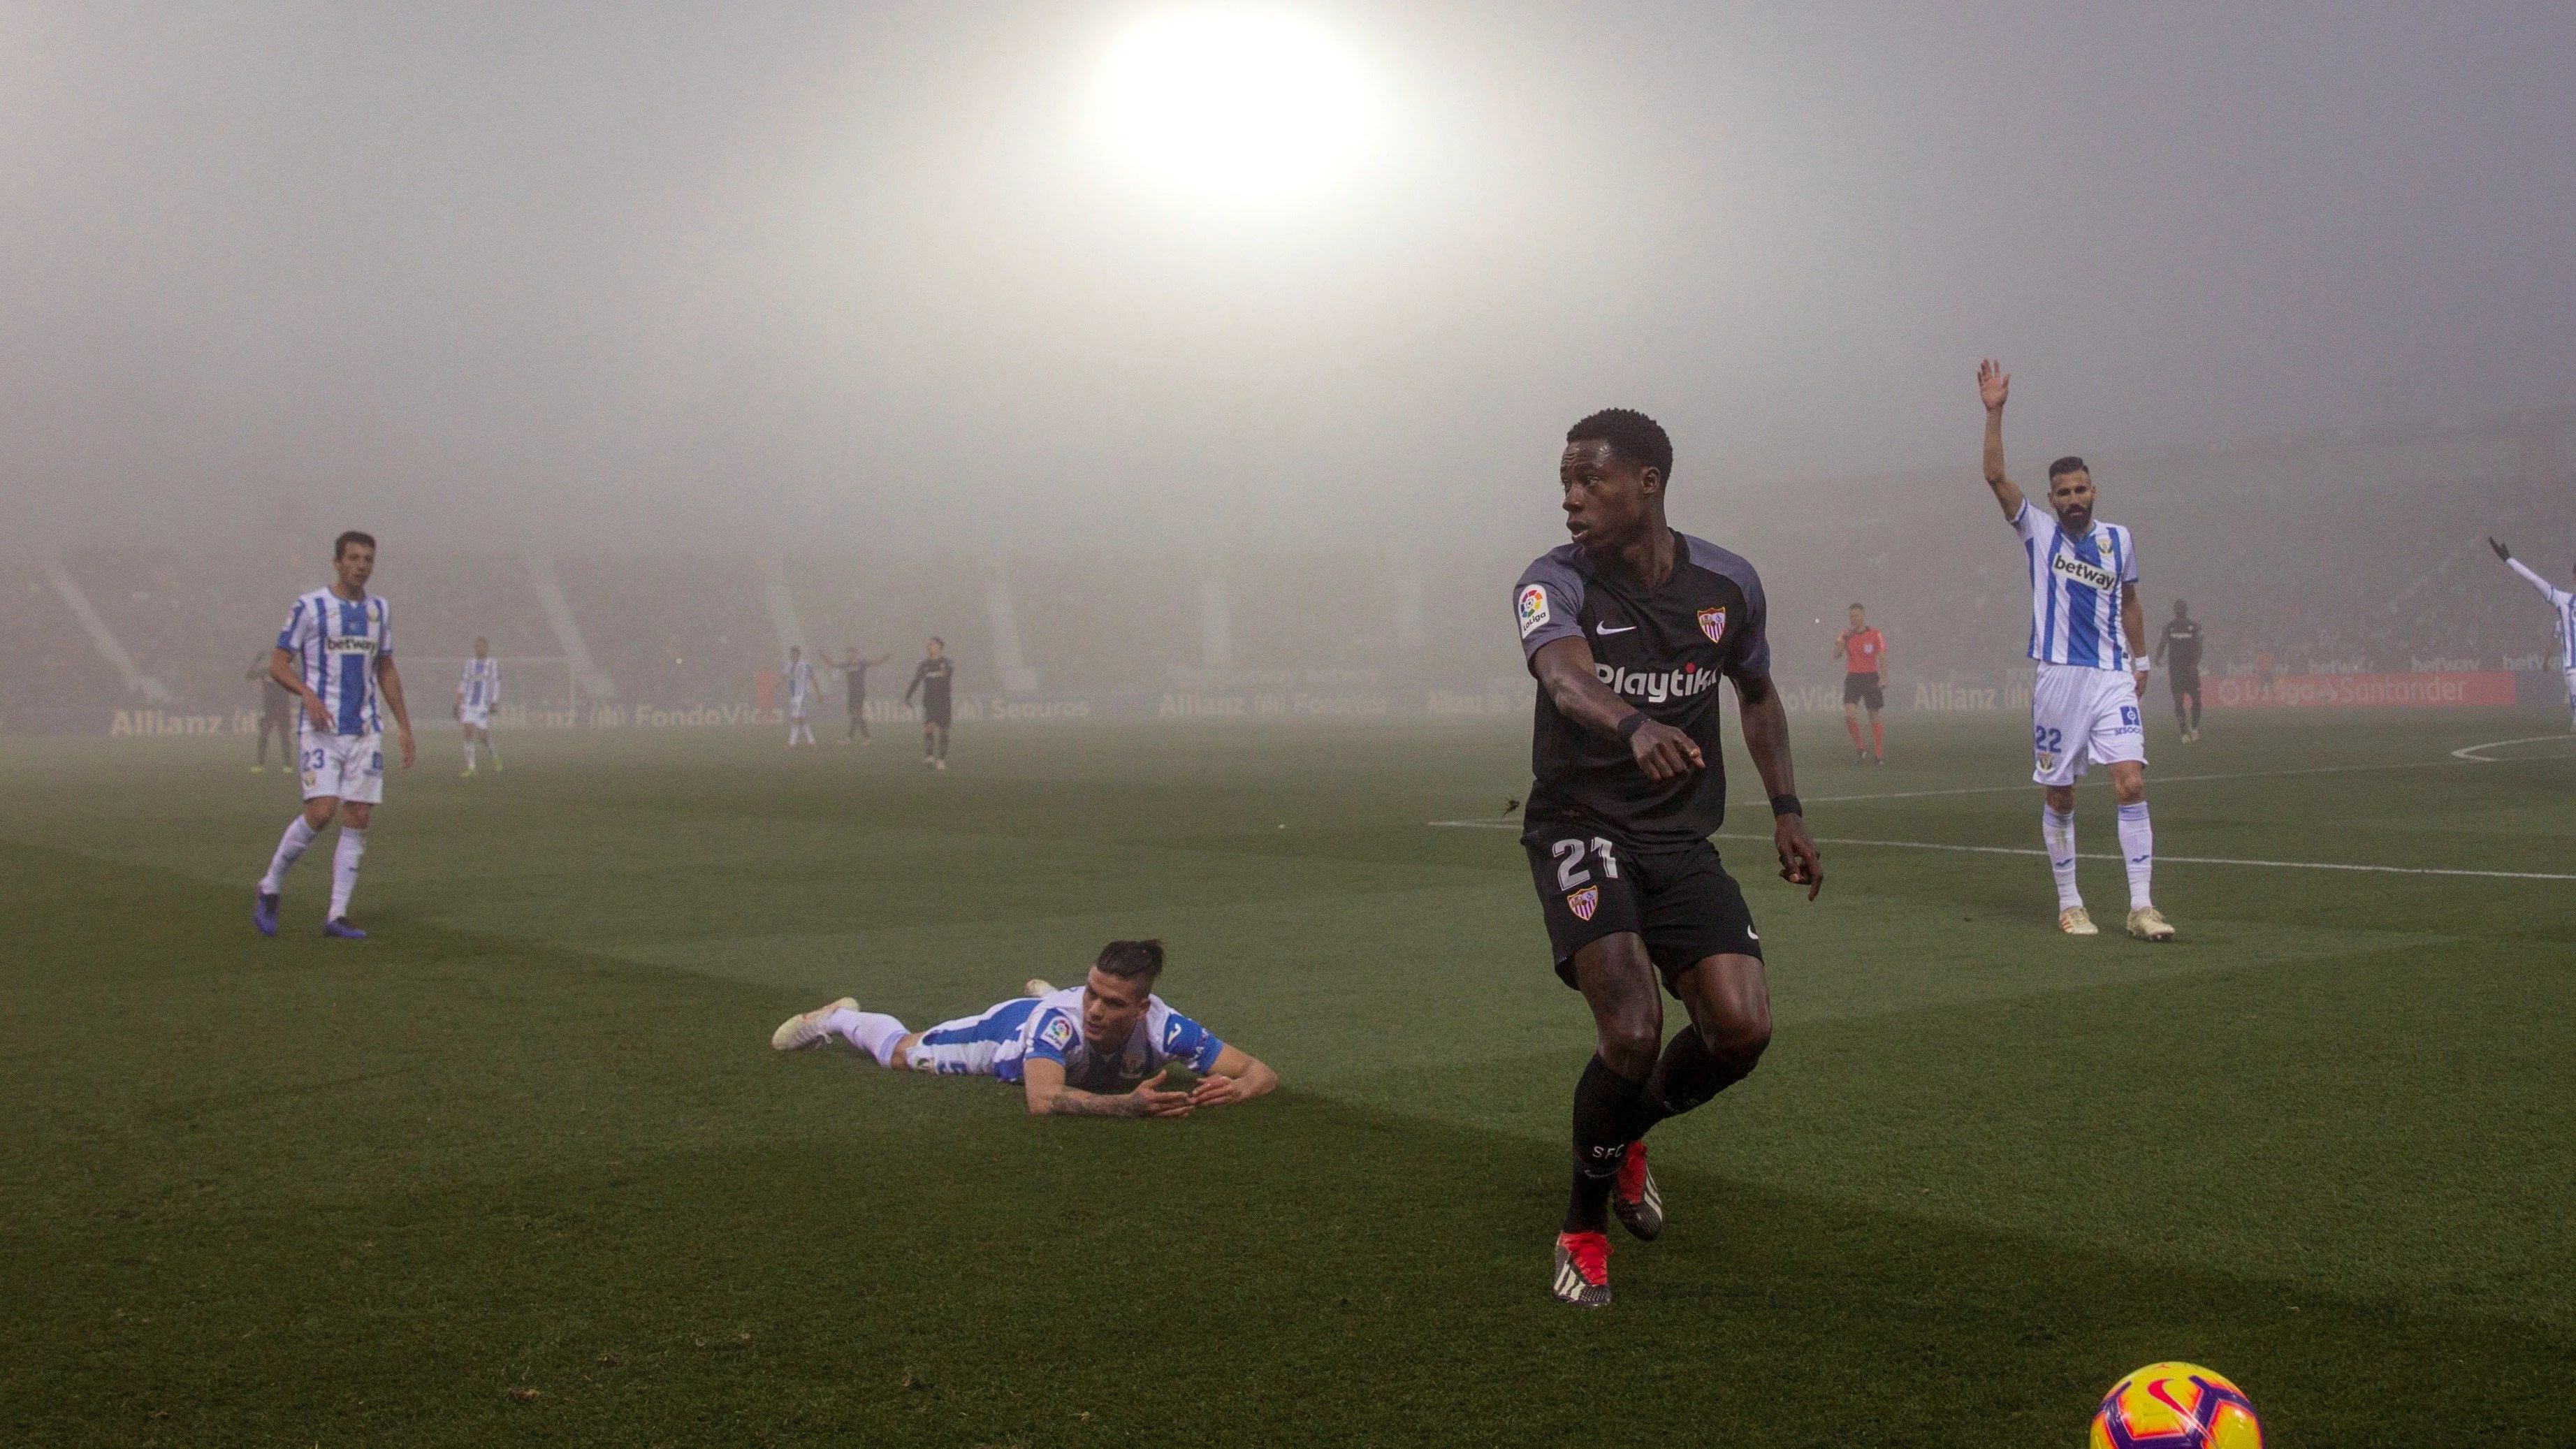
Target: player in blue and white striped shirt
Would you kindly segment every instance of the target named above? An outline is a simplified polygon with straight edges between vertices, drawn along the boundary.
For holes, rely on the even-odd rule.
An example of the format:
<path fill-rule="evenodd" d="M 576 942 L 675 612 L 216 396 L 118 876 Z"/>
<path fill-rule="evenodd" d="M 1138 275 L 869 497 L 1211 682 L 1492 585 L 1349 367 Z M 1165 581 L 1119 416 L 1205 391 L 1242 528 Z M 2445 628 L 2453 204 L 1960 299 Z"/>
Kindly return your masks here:
<path fill-rule="evenodd" d="M 304 712 L 297 750 L 306 808 L 289 825 L 259 886 L 252 919 L 263 935 L 275 935 L 284 876 L 337 812 L 341 820 L 325 934 L 346 939 L 365 939 L 346 919 L 373 805 L 382 801 L 381 711 L 388 707 L 395 718 L 404 768 L 415 762 L 415 743 L 390 645 L 388 603 L 366 589 L 377 554 L 373 537 L 352 530 L 334 540 L 335 583 L 297 598 L 279 634 L 270 659 L 271 677 L 299 697 Z"/>
<path fill-rule="evenodd" d="M 2559 589 L 2548 583 L 2545 577 L 2513 557 L 2506 546 L 2489 537 L 2487 541 L 2499 558 L 2543 595 L 2552 609 L 2554 630 L 2571 711 L 2571 732 L 2576 732 L 2576 592 Z"/>
<path fill-rule="evenodd" d="M 502 769 L 502 761 L 490 732 L 490 717 L 497 707 L 500 685 L 498 661 L 490 657 L 488 639 L 479 635 L 474 641 L 474 656 L 465 662 L 457 688 L 455 715 L 463 730 L 464 766 L 463 777 L 476 774 L 478 741 L 490 757 L 496 774 Z"/>
<path fill-rule="evenodd" d="M 1028 982 L 1027 995 L 915 1033 L 889 1014 L 863 1011 L 848 997 L 788 1019 L 772 1034 L 773 1049 L 795 1052 L 839 1037 L 885 1066 L 941 1075 L 980 1076 L 1023 1086 L 1027 1110 L 1034 1115 L 1185 1116 L 1194 1108 L 1241 1102 L 1266 1094 L 1279 1084 L 1275 1071 L 1172 1008 L 1151 992 L 1165 961 L 1159 940 L 1111 941 L 1093 962 L 1083 986 L 1057 990 L 1040 981 Z M 1187 1091 L 1161 1089 L 1166 1070 L 1178 1064 L 1201 1078 Z"/>
<path fill-rule="evenodd" d="M 2057 887 L 2061 930 L 2072 935 L 2098 935 L 2077 889 L 2073 815 L 2075 782 L 2092 762 L 2108 766 L 2118 804 L 2118 830 L 2130 888 L 2127 933 L 2146 941 L 2170 941 L 2176 932 L 2151 902 L 2152 836 L 2144 785 L 2143 723 L 2140 703 L 2149 667 L 2135 543 L 2127 529 L 2094 519 L 2095 484 L 2082 458 L 2063 457 L 2049 467 L 2048 511 L 2034 507 L 2005 472 L 2001 422 L 2011 378 L 1991 358 L 1982 362 L 1977 380 L 1986 411 L 1983 475 L 2023 545 L 2032 592 L 2032 621 L 2028 654 L 2036 663 L 2033 697 L 2034 780 L 2044 786 L 2043 836 Z"/>

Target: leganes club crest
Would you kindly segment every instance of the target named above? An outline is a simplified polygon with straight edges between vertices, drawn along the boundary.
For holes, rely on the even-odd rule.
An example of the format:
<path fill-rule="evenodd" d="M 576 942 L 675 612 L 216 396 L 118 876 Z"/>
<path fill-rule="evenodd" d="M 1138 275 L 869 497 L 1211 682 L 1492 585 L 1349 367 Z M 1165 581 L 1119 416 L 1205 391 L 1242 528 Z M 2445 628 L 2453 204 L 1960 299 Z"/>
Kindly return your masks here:
<path fill-rule="evenodd" d="M 1567 895 L 1566 900 L 1570 909 L 1580 920 L 1588 922 L 1596 912 L 1599 898 L 1597 887 L 1585 887 Z"/>
<path fill-rule="evenodd" d="M 1721 642 L 1727 624 L 1726 609 L 1722 606 L 1697 610 L 1697 621 L 1704 634 L 1713 644 Z"/>

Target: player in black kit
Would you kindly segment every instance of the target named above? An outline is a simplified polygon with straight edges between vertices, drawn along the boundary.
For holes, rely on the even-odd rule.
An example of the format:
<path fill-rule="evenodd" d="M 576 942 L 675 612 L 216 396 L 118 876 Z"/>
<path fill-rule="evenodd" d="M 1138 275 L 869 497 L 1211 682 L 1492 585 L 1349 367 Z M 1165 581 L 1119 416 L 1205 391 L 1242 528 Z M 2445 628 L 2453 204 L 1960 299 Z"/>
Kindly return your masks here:
<path fill-rule="evenodd" d="M 871 739 L 864 716 L 867 670 L 885 664 L 891 657 L 890 652 L 871 660 L 861 658 L 854 646 L 845 646 L 845 656 L 838 666 L 844 674 L 848 721 L 844 744 Z"/>
<path fill-rule="evenodd" d="M 2190 742 L 2199 739 L 2202 700 L 2200 674 L 2203 646 L 2201 625 L 2189 617 L 2186 600 L 2175 600 L 2172 619 L 2164 627 L 2152 655 L 2152 663 L 2169 667 L 2169 685 L 2183 741 Z"/>
<path fill-rule="evenodd" d="M 1557 1242 L 1553 1295 L 1571 1305 L 1607 1306 L 1608 1213 L 1643 1241 L 1659 1235 L 1664 1218 L 1641 1138 L 1653 1124 L 1697 1107 L 1754 1069 L 1771 1033 L 1761 946 L 1744 898 L 1707 839 L 1722 825 L 1725 803 L 1718 679 L 1734 682 L 1746 746 L 1770 798 L 1782 878 L 1816 896 L 1824 875 L 1795 793 L 1785 708 L 1769 677 L 1765 595 L 1745 558 L 1671 529 L 1664 512 L 1673 451 L 1663 428 L 1640 412 L 1613 408 L 1571 428 L 1561 465 L 1562 506 L 1574 541 L 1534 561 L 1516 585 L 1515 605 L 1524 654 L 1539 685 L 1524 839 L 1561 979 L 1584 994 L 1596 1020 L 1598 1047 L 1574 1091 L 1574 1190 Z M 1657 979 L 1686 1008 L 1691 1024 L 1664 1044 Z"/>
<path fill-rule="evenodd" d="M 954 662 L 944 656 L 944 641 L 934 636 L 928 641 L 924 659 L 920 661 L 904 697 L 905 703 L 910 704 L 917 690 L 921 695 L 924 721 L 925 766 L 940 771 L 946 770 L 951 717 L 951 683 Z"/>

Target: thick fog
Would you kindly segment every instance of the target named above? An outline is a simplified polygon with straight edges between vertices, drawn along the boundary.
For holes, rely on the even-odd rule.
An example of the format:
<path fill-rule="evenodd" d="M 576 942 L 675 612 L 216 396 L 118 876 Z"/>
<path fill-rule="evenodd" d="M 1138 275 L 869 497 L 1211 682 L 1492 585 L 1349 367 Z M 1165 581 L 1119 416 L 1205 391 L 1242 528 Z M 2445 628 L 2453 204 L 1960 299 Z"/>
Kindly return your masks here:
<path fill-rule="evenodd" d="M 25 547 L 128 541 L 199 548 L 370 525 L 395 548 L 951 550 L 1538 547 L 1553 540 L 1550 465 L 1565 422 L 1607 402 L 1647 408 L 1673 428 L 1695 526 L 1793 515 L 1819 478 L 1949 467 L 1973 490 L 1976 357 L 2001 354 L 2019 375 L 2014 428 L 2025 454 L 2118 450 L 2565 403 L 2576 388 L 2576 11 L 2563 5 L 1299 6 L 1349 48 L 1374 97 L 1363 162 L 1294 205 L 1230 211 L 1147 189 L 1105 159 L 1091 128 L 1094 74 L 1130 12 L 1094 4 L 12 6 L 0 20 L 6 531 Z"/>

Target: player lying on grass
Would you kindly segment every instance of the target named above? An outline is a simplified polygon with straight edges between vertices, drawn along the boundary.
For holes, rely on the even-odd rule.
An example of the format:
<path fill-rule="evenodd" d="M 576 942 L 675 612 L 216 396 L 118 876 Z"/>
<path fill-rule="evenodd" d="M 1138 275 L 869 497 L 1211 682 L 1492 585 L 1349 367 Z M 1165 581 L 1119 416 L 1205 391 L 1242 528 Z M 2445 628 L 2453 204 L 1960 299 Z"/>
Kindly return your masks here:
<path fill-rule="evenodd" d="M 1059 990 L 1032 980 L 1026 996 L 914 1033 L 891 1015 L 862 1011 L 847 997 L 787 1020 L 772 1034 L 773 1049 L 795 1052 L 839 1037 L 884 1065 L 937 1074 L 986 1076 L 1023 1085 L 1030 1114 L 1174 1117 L 1267 1094 L 1279 1084 L 1274 1070 L 1170 1008 L 1151 991 L 1165 960 L 1159 940 L 1111 941 L 1091 967 L 1084 986 Z M 1174 1064 L 1200 1075 L 1189 1090 L 1164 1090 L 1160 1084 Z"/>

